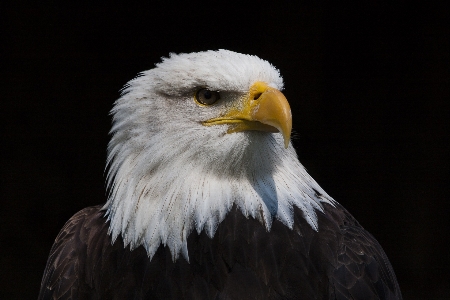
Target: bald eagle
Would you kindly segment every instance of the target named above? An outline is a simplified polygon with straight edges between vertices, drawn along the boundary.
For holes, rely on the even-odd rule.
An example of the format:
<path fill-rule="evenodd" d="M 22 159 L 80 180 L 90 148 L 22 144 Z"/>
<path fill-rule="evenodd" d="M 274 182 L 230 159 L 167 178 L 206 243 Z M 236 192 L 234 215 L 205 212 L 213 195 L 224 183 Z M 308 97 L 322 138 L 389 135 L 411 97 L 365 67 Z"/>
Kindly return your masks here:
<path fill-rule="evenodd" d="M 290 141 L 292 118 L 288 101 L 282 93 L 283 81 L 278 70 L 268 62 L 257 57 L 224 50 L 172 55 L 128 83 L 112 109 L 113 121 L 107 159 L 107 177 L 108 197 L 105 205 L 86 208 L 75 214 L 62 228 L 51 249 L 41 285 L 39 299 L 401 299 L 401 293 L 391 264 L 378 242 L 337 202 L 326 193 L 302 166 Z"/>

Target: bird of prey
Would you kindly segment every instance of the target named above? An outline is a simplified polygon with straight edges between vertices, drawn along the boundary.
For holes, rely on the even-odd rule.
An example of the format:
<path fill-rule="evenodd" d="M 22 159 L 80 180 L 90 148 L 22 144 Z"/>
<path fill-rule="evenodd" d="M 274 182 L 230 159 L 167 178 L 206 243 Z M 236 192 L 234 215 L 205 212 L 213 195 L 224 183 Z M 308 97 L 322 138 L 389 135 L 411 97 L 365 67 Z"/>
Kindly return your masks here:
<path fill-rule="evenodd" d="M 40 299 L 402 299 L 394 271 L 386 255 L 375 238 L 362 227 L 348 211 L 326 193 L 302 166 L 290 141 L 292 118 L 289 104 L 282 92 L 283 81 L 278 70 L 268 62 L 255 56 L 223 50 L 183 54 L 172 54 L 128 83 L 112 109 L 113 121 L 107 159 L 107 180 L 108 196 L 106 204 L 85 208 L 74 215 L 62 228 L 51 249 L 41 285 Z"/>

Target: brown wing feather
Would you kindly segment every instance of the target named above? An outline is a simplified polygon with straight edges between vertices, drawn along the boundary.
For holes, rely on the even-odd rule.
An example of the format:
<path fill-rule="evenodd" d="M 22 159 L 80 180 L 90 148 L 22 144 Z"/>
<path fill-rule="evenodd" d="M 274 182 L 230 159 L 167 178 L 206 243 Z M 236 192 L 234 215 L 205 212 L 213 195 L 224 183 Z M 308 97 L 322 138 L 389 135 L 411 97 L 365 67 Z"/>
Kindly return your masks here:
<path fill-rule="evenodd" d="M 191 233 L 188 239 L 190 264 L 180 257 L 174 264 L 169 250 L 161 245 L 151 262 L 142 246 L 130 252 L 120 237 L 113 245 L 107 233 L 108 225 L 99 206 L 87 208 L 74 215 L 62 229 L 52 248 L 42 282 L 39 299 L 373 299 L 401 299 L 394 273 L 383 251 L 374 238 L 369 234 L 339 205 L 335 208 L 325 204 L 325 213 L 318 213 L 319 233 L 315 232 L 306 222 L 300 210 L 294 209 L 295 221 L 292 231 L 276 219 L 269 233 L 257 220 L 246 218 L 234 207 L 219 226 L 213 240 L 204 233 Z"/>
<path fill-rule="evenodd" d="M 336 222 L 339 226 L 339 244 L 335 251 L 337 255 L 337 263 L 332 270 L 330 277 L 333 299 L 400 299 L 402 298 L 395 274 L 389 261 L 382 248 L 373 236 L 361 227 L 357 221 L 343 208 L 339 204 L 336 211 L 341 213 L 339 217 L 340 222 Z"/>
<path fill-rule="evenodd" d="M 86 228 L 86 221 L 90 219 L 93 213 L 99 210 L 99 207 L 92 207 L 84 209 L 73 216 L 63 227 L 57 237 L 51 249 L 42 281 L 40 293 L 38 299 L 78 299 L 83 291 L 80 288 L 80 280 L 83 280 L 85 266 L 87 257 L 84 255 L 91 239 L 89 239 L 89 235 L 90 231 L 101 231 L 101 228 L 94 227 L 90 228 Z"/>

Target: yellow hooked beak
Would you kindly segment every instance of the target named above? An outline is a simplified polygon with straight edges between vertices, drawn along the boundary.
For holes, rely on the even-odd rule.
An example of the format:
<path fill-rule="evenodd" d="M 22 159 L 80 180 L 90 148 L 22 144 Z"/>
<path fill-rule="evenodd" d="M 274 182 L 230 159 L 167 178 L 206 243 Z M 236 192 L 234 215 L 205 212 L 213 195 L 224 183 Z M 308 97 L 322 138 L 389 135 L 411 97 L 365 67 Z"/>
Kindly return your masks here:
<path fill-rule="evenodd" d="M 291 110 L 288 102 L 284 95 L 278 90 L 269 86 L 265 83 L 261 82 L 256 82 L 251 87 L 247 96 L 243 101 L 243 104 L 238 108 L 233 107 L 221 117 L 211 119 L 203 122 L 203 125 L 208 126 L 227 124 L 231 125 L 226 133 L 239 132 L 249 130 L 254 130 L 270 132 L 281 132 L 284 139 L 285 149 L 289 144 L 292 126 L 292 119 Z"/>

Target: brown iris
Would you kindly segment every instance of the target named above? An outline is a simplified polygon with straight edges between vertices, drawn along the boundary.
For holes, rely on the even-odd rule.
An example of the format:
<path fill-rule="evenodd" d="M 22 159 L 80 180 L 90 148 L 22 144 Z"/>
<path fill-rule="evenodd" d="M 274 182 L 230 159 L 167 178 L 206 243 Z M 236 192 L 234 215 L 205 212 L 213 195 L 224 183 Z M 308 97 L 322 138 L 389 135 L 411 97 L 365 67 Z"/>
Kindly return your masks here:
<path fill-rule="evenodd" d="M 211 105 L 218 101 L 220 99 L 220 95 L 218 92 L 207 90 L 209 89 L 203 88 L 197 91 L 195 95 L 195 99 L 198 104 L 205 106 Z"/>

